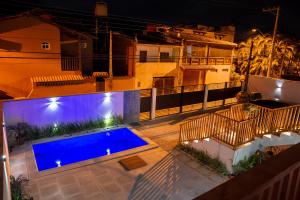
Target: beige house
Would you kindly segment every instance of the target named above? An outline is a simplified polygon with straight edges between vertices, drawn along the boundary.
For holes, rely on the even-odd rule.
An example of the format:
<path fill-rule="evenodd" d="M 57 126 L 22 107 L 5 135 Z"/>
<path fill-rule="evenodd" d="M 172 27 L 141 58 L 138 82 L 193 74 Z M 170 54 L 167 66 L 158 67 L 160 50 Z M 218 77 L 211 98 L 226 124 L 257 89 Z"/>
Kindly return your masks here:
<path fill-rule="evenodd" d="M 0 91 L 4 92 L 8 95 L 16 98 L 23 97 L 32 97 L 49 96 L 91 92 L 95 91 L 95 78 L 91 77 L 93 66 L 93 51 L 92 42 L 93 36 L 75 31 L 59 25 L 52 22 L 49 17 L 41 14 L 39 16 L 29 12 L 14 16 L 0 19 Z"/>
<path fill-rule="evenodd" d="M 178 85 L 178 71 L 179 55 L 181 46 L 153 39 L 144 35 L 140 36 L 132 37 L 117 33 L 113 33 L 112 44 L 113 48 L 112 53 L 112 58 L 113 72 L 114 76 L 111 81 L 112 86 L 112 90 L 139 89 L 148 89 L 153 87 L 166 88 L 170 88 Z M 106 80 L 107 85 L 110 80 Z"/>
<path fill-rule="evenodd" d="M 220 31 L 216 32 L 211 28 L 203 26 L 195 28 L 177 28 L 169 29 L 163 33 L 165 36 L 167 41 L 172 42 L 182 43 L 183 47 L 183 51 L 180 64 L 179 81 L 179 85 L 196 85 L 201 84 L 222 83 L 230 81 L 230 68 L 233 60 L 234 52 L 234 48 L 238 45 L 233 42 L 234 40 L 235 28 L 231 26 L 227 27 L 222 27 Z"/>

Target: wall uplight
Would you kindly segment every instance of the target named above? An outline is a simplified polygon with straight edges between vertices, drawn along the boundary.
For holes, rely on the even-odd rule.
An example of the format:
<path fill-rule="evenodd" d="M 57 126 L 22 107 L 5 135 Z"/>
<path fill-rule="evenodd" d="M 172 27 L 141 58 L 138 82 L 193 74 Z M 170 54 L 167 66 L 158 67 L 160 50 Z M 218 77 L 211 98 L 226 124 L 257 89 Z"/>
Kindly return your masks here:
<path fill-rule="evenodd" d="M 196 143 L 199 143 L 199 140 L 195 140 L 192 142 Z"/>
<path fill-rule="evenodd" d="M 53 111 L 57 110 L 59 104 L 58 99 L 60 98 L 56 97 L 51 97 L 53 98 L 49 98 L 48 109 L 51 109 L 49 110 Z"/>
<path fill-rule="evenodd" d="M 208 138 L 203 139 L 208 142 L 211 140 Z"/>
<path fill-rule="evenodd" d="M 107 93 L 106 94 L 105 92 L 104 97 L 105 95 L 103 103 L 105 104 L 109 104 L 111 102 L 111 98 L 112 94 L 109 92 Z"/>

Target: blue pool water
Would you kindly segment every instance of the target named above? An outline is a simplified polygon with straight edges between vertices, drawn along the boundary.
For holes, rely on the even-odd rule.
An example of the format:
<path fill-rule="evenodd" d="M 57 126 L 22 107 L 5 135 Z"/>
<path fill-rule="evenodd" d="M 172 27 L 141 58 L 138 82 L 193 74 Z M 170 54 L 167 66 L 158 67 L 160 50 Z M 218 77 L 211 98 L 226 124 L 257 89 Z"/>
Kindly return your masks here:
<path fill-rule="evenodd" d="M 121 128 L 119 129 L 111 130 L 85 135 L 43 143 L 35 144 L 32 146 L 36 161 L 39 172 L 40 171 L 82 161 L 115 153 L 134 148 L 142 146 L 149 144 L 136 135 L 131 131 L 127 128 Z"/>

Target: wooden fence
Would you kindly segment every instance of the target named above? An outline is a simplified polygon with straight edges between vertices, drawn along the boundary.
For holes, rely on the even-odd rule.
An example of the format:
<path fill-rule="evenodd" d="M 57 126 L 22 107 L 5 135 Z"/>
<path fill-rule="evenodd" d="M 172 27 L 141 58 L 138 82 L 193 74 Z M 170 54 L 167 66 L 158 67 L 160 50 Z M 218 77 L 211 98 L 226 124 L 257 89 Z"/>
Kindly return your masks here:
<path fill-rule="evenodd" d="M 288 131 L 299 132 L 300 128 L 300 105 L 291 106 L 274 109 L 267 108 L 251 104 L 239 104 L 233 106 L 229 109 L 222 110 L 215 113 L 207 114 L 200 117 L 182 124 L 181 123 L 179 142 L 186 142 L 208 138 L 214 138 L 235 148 L 239 146 L 255 139 L 255 137 L 261 137 L 266 134 L 275 134 L 280 135 L 280 133 Z M 249 106 L 253 109 L 251 112 L 247 111 L 245 112 Z"/>

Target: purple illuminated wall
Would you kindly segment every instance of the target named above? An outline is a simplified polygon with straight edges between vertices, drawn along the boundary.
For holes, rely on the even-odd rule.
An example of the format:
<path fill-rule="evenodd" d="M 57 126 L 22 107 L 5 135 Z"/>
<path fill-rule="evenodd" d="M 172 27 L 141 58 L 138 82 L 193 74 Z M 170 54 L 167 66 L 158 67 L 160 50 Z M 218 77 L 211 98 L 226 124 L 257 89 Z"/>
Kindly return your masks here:
<path fill-rule="evenodd" d="M 24 100 L 19 100 L 7 101 L 3 103 L 4 117 L 6 125 L 13 125 L 20 122 L 25 122 L 31 125 L 35 125 L 39 126 L 50 125 L 57 123 L 81 122 L 91 120 L 95 120 L 101 118 L 108 118 L 114 115 L 119 115 L 123 117 L 124 101 L 124 92 L 110 92 L 112 93 L 90 94 L 59 97 L 47 98 Z"/>

